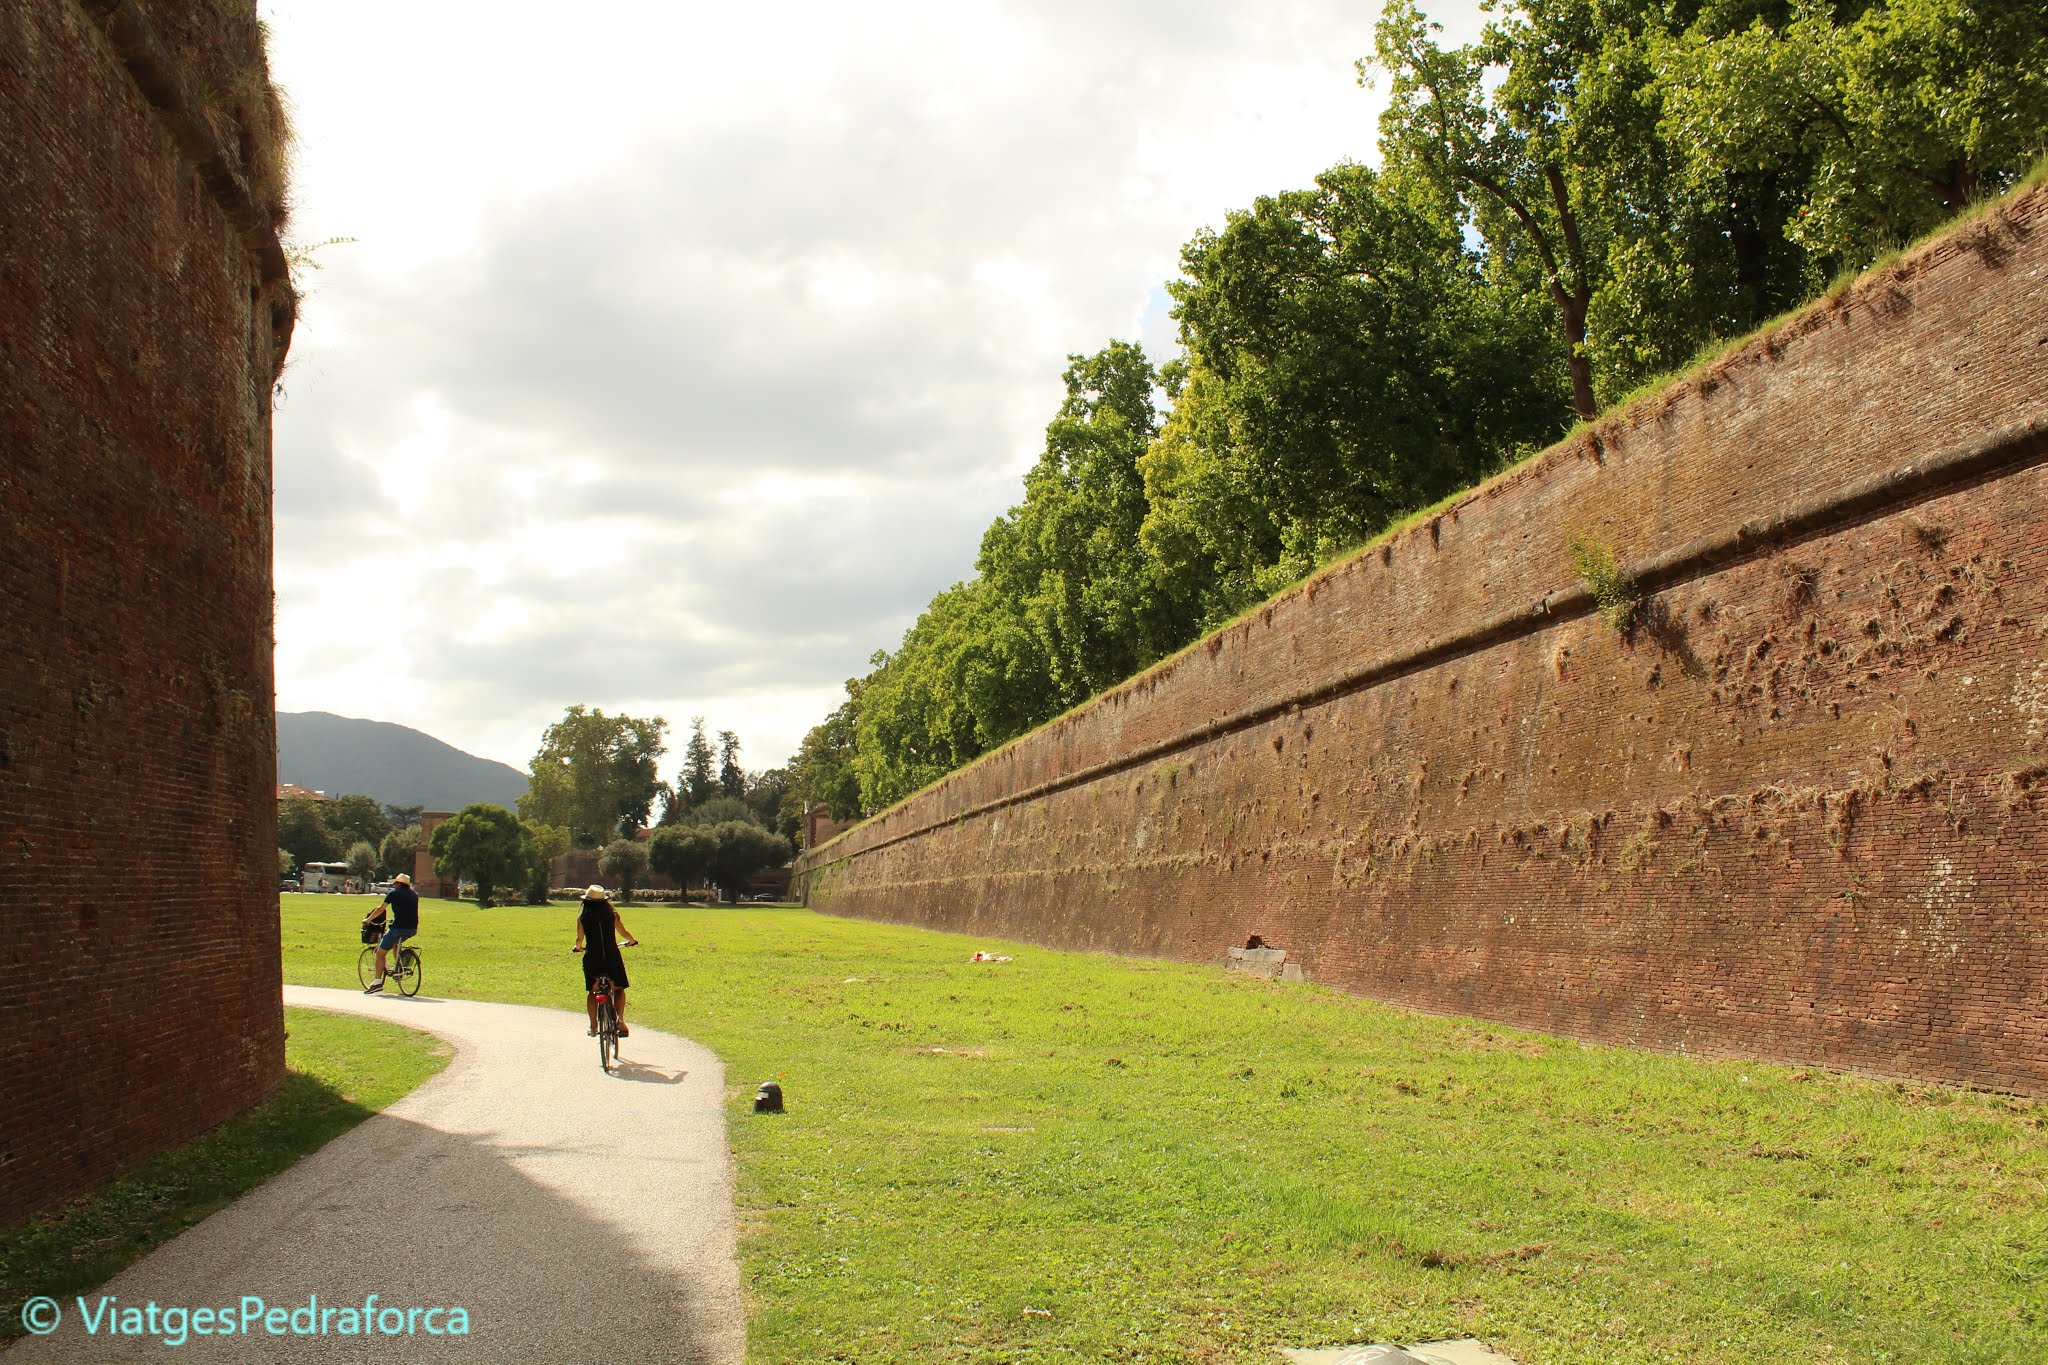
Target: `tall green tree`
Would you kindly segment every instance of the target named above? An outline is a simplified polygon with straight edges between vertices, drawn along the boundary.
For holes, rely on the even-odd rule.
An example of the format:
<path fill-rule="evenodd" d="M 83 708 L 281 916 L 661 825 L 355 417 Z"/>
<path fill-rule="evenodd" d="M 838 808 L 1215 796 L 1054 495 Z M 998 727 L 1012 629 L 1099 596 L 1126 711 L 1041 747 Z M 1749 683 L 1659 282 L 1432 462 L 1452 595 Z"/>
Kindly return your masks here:
<path fill-rule="evenodd" d="M 679 778 L 679 786 L 691 806 L 702 804 L 717 793 L 718 787 L 715 774 L 713 752 L 705 730 L 705 717 L 693 717 L 691 725 L 691 736 L 686 747 L 683 771 Z"/>
<path fill-rule="evenodd" d="M 984 648 L 991 698 L 970 698 L 984 745 L 999 743 L 1097 693 L 1192 638 L 1196 618 L 1176 584 L 1158 577 L 1138 538 L 1147 507 L 1139 460 L 1159 430 L 1154 394 L 1159 378 L 1137 344 L 1114 341 L 1092 356 L 1072 355 L 1063 377 L 1067 396 L 1046 431 L 1045 450 L 1024 480 L 1024 501 L 988 528 L 977 563 L 982 588 L 967 592 L 958 603 Z M 1023 639 L 1003 618 L 1014 605 L 1031 639 Z M 1019 697 L 1031 698 L 1021 715 L 1012 715 Z M 1005 686 L 1027 678 L 1035 685 L 1027 689 Z"/>
<path fill-rule="evenodd" d="M 1277 493 L 1233 429 L 1236 414 L 1228 398 L 1228 383 L 1198 362 L 1176 373 L 1174 410 L 1140 462 L 1148 504 L 1140 541 L 1161 575 L 1175 582 L 1190 596 L 1198 616 L 1197 633 L 1211 630 L 1304 575 L 1321 562 L 1320 543 L 1332 530 L 1318 507 L 1303 521 L 1291 509 L 1292 500 Z"/>
<path fill-rule="evenodd" d="M 656 829 L 648 844 L 649 865 L 657 872 L 672 878 L 687 891 L 690 884 L 701 879 L 709 868 L 716 848 L 716 841 L 709 827 L 676 825 Z"/>
<path fill-rule="evenodd" d="M 1358 166 L 1341 166 L 1320 176 L 1314 188 L 1260 199 L 1216 233 L 1200 233 L 1183 251 L 1184 278 L 1172 286 L 1190 369 L 1174 418 L 1140 463 L 1148 496 L 1146 542 L 1162 570 L 1206 600 L 1199 616 L 1214 622 L 1218 598 L 1237 609 L 1380 529 L 1401 514 L 1464 487 L 1507 458 L 1555 438 L 1571 411 L 1555 377 L 1556 344 L 1526 289 L 1489 277 L 1454 216 L 1430 194 Z"/>
<path fill-rule="evenodd" d="M 562 719 L 549 727 L 531 764 L 529 790 L 519 801 L 520 814 L 530 821 L 563 826 L 582 847 L 600 846 L 615 835 L 646 822 L 659 787 L 656 764 L 665 750 L 666 721 L 658 717 L 642 719 L 624 715 L 608 716 L 602 711 L 577 705 L 568 708 Z"/>
<path fill-rule="evenodd" d="M 531 850 L 517 817 L 502 807 L 482 802 L 467 806 L 436 827 L 430 839 L 430 853 L 438 869 L 476 884 L 479 907 L 491 906 L 498 885 L 521 883 L 530 871 Z"/>
<path fill-rule="evenodd" d="M 744 891 L 746 881 L 762 869 L 787 863 L 793 855 L 789 842 L 751 822 L 732 821 L 720 824 L 710 829 L 713 847 L 706 873 L 722 890 L 726 900 L 737 902 Z"/>
<path fill-rule="evenodd" d="M 719 794 L 701 804 L 690 808 L 680 819 L 679 824 L 688 827 L 706 827 L 729 821 L 758 822 L 758 816 L 752 807 L 743 800 Z"/>
<path fill-rule="evenodd" d="M 835 820 L 847 820 L 863 814 L 858 770 L 855 766 L 858 722 L 867 678 L 853 678 L 845 682 L 845 699 L 822 721 L 807 733 L 791 763 L 792 784 L 802 801 L 825 803 Z"/>
<path fill-rule="evenodd" d="M 775 767 L 748 775 L 744 800 L 761 825 L 792 839 L 799 826 L 799 809 L 793 806 L 785 812 L 792 789 L 792 778 L 786 767 Z"/>
<path fill-rule="evenodd" d="M 381 808 L 390 828 L 397 829 L 421 825 L 425 807 L 420 805 L 404 805 L 386 804 Z"/>
<path fill-rule="evenodd" d="M 746 775 L 740 761 L 741 745 L 737 734 L 731 730 L 719 731 L 719 764 L 717 782 L 719 791 L 726 796 L 736 799 L 744 799 L 746 792 Z"/>
<path fill-rule="evenodd" d="M 526 902 L 531 905 L 547 904 L 551 886 L 554 861 L 574 845 L 568 830 L 561 827 L 537 823 L 521 822 L 522 851 L 526 864 L 525 894 Z"/>
<path fill-rule="evenodd" d="M 635 889 L 643 879 L 649 860 L 649 851 L 646 845 L 634 839 L 620 838 L 607 845 L 599 857 L 599 871 L 608 883 L 619 888 L 621 902 L 630 902 Z"/>
<path fill-rule="evenodd" d="M 322 813 L 327 826 L 335 835 L 338 843 L 345 847 L 361 842 L 368 843 L 374 849 L 393 828 L 381 805 L 370 796 L 352 794 L 342 796 L 327 804 Z"/>
<path fill-rule="evenodd" d="M 2048 9 L 2036 0 L 1906 0 L 1850 5 L 1794 0 L 1749 11 L 1705 7 L 1699 19 L 1657 51 L 1663 137 L 1683 152 L 1682 170 L 1706 188 L 1762 177 L 1782 186 L 1788 209 L 1781 235 L 1813 260 L 1812 278 L 1866 266 L 1882 252 L 1931 230 L 1959 210 L 2008 188 L 2048 149 Z"/>
<path fill-rule="evenodd" d="M 416 824 L 393 830 L 379 844 L 378 859 L 385 876 L 395 876 L 400 873 L 411 873 L 415 863 L 415 855 L 420 843 L 421 827 Z"/>
<path fill-rule="evenodd" d="M 1445 50 L 1414 0 L 1388 0 L 1376 30 L 1376 56 L 1358 63 L 1361 82 L 1388 75 L 1391 98 L 1381 120 L 1381 150 L 1388 165 L 1414 168 L 1459 205 L 1460 219 L 1477 227 L 1502 271 L 1535 272 L 1552 305 L 1577 416 L 1590 420 L 1597 412 L 1586 320 L 1606 247 L 1603 218 L 1585 211 L 1593 187 L 1578 156 L 1568 104 L 1577 49 L 1566 34 L 1556 42 L 1514 44 L 1502 24 L 1491 25 L 1480 43 Z M 1502 79 L 1489 91 L 1489 75 L 1497 71 Z"/>
<path fill-rule="evenodd" d="M 377 869 L 377 850 L 367 840 L 357 840 L 348 849 L 344 859 L 352 875 L 366 886 L 373 880 Z"/>
<path fill-rule="evenodd" d="M 279 803 L 277 845 L 292 856 L 297 867 L 304 867 L 308 862 L 336 860 L 343 847 L 326 823 L 322 809 L 326 803 L 303 797 L 293 797 Z"/>

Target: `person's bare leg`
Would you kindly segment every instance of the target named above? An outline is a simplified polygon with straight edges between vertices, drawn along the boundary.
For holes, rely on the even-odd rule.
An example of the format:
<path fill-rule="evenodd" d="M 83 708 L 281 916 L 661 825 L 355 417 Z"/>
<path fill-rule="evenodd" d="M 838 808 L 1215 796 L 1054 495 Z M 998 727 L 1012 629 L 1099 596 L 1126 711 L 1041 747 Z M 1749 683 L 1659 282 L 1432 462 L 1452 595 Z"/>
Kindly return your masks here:
<path fill-rule="evenodd" d="M 597 1025 L 596 1016 L 596 997 L 594 992 L 586 991 L 586 1004 L 591 1034 L 595 1034 Z"/>
<path fill-rule="evenodd" d="M 624 988 L 615 988 L 613 995 L 615 1016 L 621 1036 L 625 1036 L 627 1032 L 625 1025 L 625 1000 L 626 992 Z"/>
<path fill-rule="evenodd" d="M 387 950 L 380 944 L 376 951 L 376 979 L 380 981 L 386 978 L 387 972 Z"/>

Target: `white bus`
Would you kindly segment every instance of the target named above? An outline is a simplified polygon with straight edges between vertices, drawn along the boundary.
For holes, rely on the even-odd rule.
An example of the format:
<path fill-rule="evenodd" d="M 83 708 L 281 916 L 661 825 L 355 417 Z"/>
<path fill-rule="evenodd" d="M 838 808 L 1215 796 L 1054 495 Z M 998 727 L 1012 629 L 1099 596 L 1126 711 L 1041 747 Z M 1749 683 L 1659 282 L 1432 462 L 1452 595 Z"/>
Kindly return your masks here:
<path fill-rule="evenodd" d="M 342 892 L 345 884 L 353 875 L 347 864 L 338 862 L 307 862 L 302 867 L 302 890 L 309 893 L 318 892 Z"/>

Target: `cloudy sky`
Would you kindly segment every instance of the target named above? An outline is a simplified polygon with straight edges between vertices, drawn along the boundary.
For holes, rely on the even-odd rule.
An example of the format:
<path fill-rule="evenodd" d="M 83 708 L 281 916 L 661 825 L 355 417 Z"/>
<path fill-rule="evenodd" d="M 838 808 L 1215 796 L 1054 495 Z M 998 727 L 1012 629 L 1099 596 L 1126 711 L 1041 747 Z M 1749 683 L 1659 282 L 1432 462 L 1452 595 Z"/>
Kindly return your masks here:
<path fill-rule="evenodd" d="M 1307 184 L 1322 167 L 1371 155 L 1380 99 L 1353 79 L 1378 7 L 1321 0 L 962 0 L 744 6 L 628 0 L 581 12 L 515 0 L 260 0 L 297 133 L 292 241 L 318 246 L 276 420 L 278 706 L 394 721 L 524 768 L 544 727 L 573 702 L 738 731 L 749 767 L 783 763 L 877 648 L 891 648 L 933 592 L 969 573 L 982 529 L 1013 502 L 1059 400 L 1066 355 L 1137 337 L 1158 360 L 1173 349 L 1164 289 L 1186 238 L 1259 195 Z"/>

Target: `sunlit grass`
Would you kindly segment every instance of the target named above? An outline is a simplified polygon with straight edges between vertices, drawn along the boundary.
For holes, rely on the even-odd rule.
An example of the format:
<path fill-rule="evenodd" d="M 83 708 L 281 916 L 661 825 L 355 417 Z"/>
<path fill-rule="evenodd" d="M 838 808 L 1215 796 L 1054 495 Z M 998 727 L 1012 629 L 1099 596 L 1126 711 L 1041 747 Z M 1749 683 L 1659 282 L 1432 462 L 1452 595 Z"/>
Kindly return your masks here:
<path fill-rule="evenodd" d="M 726 1059 L 750 1307 L 750 1358 L 759 1361 L 1265 1361 L 1271 1346 L 1477 1334 L 1529 1361 L 2029 1360 L 2048 1331 L 2048 1138 L 2041 1108 L 2026 1101 L 1746 1063 L 1699 1061 L 1601 1048 L 1175 964 L 1063 953 L 776 909 L 631 909 L 634 1019 L 695 1037 Z M 428 901 L 422 922 L 428 993 L 579 1007 L 572 907 L 488 910 Z M 286 979 L 350 986 L 363 898 L 286 898 Z M 747 1101 L 766 1078 L 786 1087 L 789 1113 L 757 1118 Z M 1013 953 L 1008 964 L 969 963 L 977 947 Z"/>

